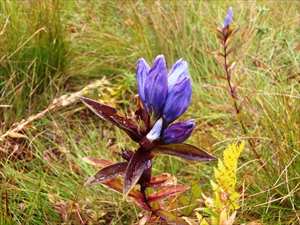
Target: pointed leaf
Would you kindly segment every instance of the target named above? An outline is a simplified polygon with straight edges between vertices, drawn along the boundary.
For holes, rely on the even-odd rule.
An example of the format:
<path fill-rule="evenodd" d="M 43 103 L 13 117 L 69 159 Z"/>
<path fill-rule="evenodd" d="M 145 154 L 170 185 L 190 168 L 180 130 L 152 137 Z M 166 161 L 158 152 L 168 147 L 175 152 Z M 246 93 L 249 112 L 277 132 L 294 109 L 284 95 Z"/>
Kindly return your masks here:
<path fill-rule="evenodd" d="M 232 47 L 226 52 L 226 56 L 227 56 L 235 50 L 244 44 L 244 42 L 243 42 L 241 43 L 240 43 Z"/>
<path fill-rule="evenodd" d="M 244 76 L 243 78 L 239 79 L 235 85 L 234 84 L 234 89 L 238 89 L 236 88 L 246 79 Z"/>
<path fill-rule="evenodd" d="M 209 154 L 203 150 L 195 146 L 188 144 L 184 143 L 180 143 L 181 144 L 158 145 L 153 151 L 157 153 L 166 154 L 170 155 L 177 156 L 190 160 L 198 160 L 203 162 L 214 161 L 218 159 L 214 157 Z"/>
<path fill-rule="evenodd" d="M 251 99 L 254 95 L 255 94 L 250 94 L 252 95 L 247 96 L 246 95 L 240 104 L 239 108 L 238 108 L 240 112 L 244 106 L 249 103 L 250 103 Z"/>
<path fill-rule="evenodd" d="M 104 120 L 108 121 L 109 122 L 123 130 L 130 136 L 130 138 L 136 142 L 137 142 L 143 137 L 137 132 L 138 127 L 137 126 L 131 118 L 127 117 L 118 110 L 117 109 L 112 107 L 84 97 L 80 96 L 79 95 L 79 99 L 89 108 L 97 115 Z"/>
<path fill-rule="evenodd" d="M 139 148 L 129 162 L 127 169 L 125 173 L 124 184 L 123 194 L 123 198 L 124 200 L 130 191 L 138 181 L 146 168 L 147 168 L 147 163 L 150 158 L 150 151 L 144 151 L 144 149 L 143 148 Z"/>
<path fill-rule="evenodd" d="M 235 30 L 233 27 L 233 33 L 236 34 L 240 29 L 240 27 L 237 27 Z"/>
<path fill-rule="evenodd" d="M 173 214 L 170 212 L 166 211 L 162 209 L 159 209 L 155 211 L 155 214 L 159 216 L 165 220 L 169 222 L 173 222 L 177 225 L 188 225 L 188 223 L 186 222 L 178 216 Z"/>
<path fill-rule="evenodd" d="M 183 209 L 183 215 L 188 216 L 187 212 L 186 214 L 187 208 L 185 207 L 188 207 L 189 208 L 191 203 L 190 202 L 190 196 L 189 199 L 187 197 L 189 196 L 184 195 L 180 195 L 177 199 L 176 203 L 180 208 L 182 205 Z"/>
<path fill-rule="evenodd" d="M 123 192 L 123 182 L 119 179 L 115 178 L 111 178 L 113 179 L 105 180 L 100 184 L 118 193 L 122 194 Z M 143 195 L 140 191 L 133 189 L 128 193 L 129 198 L 130 196 L 132 200 L 142 208 L 146 210 L 150 210 L 150 209 L 144 201 Z"/>
<path fill-rule="evenodd" d="M 162 218 L 153 216 L 152 213 L 148 213 L 141 218 L 139 220 L 137 224 L 138 225 L 150 225 L 161 224 L 165 224 L 165 222 Z"/>
<path fill-rule="evenodd" d="M 133 201 L 140 207 L 143 209 L 148 210 L 146 211 L 151 211 L 151 208 L 145 203 L 143 198 L 141 198 L 131 197 L 129 194 L 129 196 L 131 199 Z"/>
<path fill-rule="evenodd" d="M 149 214 L 144 215 L 142 218 L 140 218 L 137 224 L 138 225 L 145 225 L 149 224 L 149 219 L 150 221 L 151 215 Z"/>
<path fill-rule="evenodd" d="M 236 65 L 238 63 L 236 62 L 231 63 L 233 64 L 227 65 L 227 73 L 229 74 L 229 78 L 230 76 L 232 72 L 232 71 Z"/>
<path fill-rule="evenodd" d="M 120 179 L 116 178 L 111 178 L 113 179 L 106 180 L 101 183 L 104 186 L 110 188 L 110 189 L 115 191 L 121 194 L 123 193 L 123 183 Z M 143 198 L 143 196 L 141 192 L 135 189 L 132 189 L 128 194 L 129 197 L 138 198 Z"/>
<path fill-rule="evenodd" d="M 146 164 L 146 167 L 139 180 L 138 181 L 139 186 L 140 184 L 141 190 L 143 187 L 143 189 L 150 186 L 149 185 L 149 184 L 151 180 L 152 169 L 152 165 L 151 160 L 148 160 Z"/>
<path fill-rule="evenodd" d="M 229 34 L 226 39 L 225 44 L 226 49 L 229 45 L 230 43 L 230 42 L 234 36 L 234 33 L 231 33 L 231 35 Z"/>
<path fill-rule="evenodd" d="M 157 191 L 155 191 L 149 194 L 147 198 L 149 203 L 150 202 L 159 201 L 159 200 L 167 198 L 171 196 L 177 195 L 186 191 L 190 189 L 191 188 L 180 184 L 177 185 L 173 185 L 164 187 L 161 189 Z"/>
<path fill-rule="evenodd" d="M 220 55 L 214 54 L 215 59 L 222 65 L 225 66 L 225 61 L 218 56 Z"/>
<path fill-rule="evenodd" d="M 119 175 L 120 174 L 125 172 L 128 164 L 128 162 L 119 162 L 121 163 L 116 163 L 109 166 L 105 167 L 89 178 L 88 181 L 83 185 L 97 184 L 102 182 L 108 179 L 110 179 Z"/>
<path fill-rule="evenodd" d="M 111 162 L 108 160 L 100 158 L 99 160 L 99 158 L 89 157 L 83 157 L 82 160 L 87 163 L 91 165 L 95 166 L 101 169 L 103 168 L 111 165 L 115 163 Z"/>
<path fill-rule="evenodd" d="M 167 173 L 162 173 L 164 174 L 157 175 L 152 177 L 150 182 L 149 187 L 153 188 L 161 186 L 162 184 L 171 179 L 172 179 L 172 176 L 171 175 Z"/>
<path fill-rule="evenodd" d="M 218 29 L 214 26 L 209 26 L 210 30 L 215 33 L 219 38 L 220 34 L 223 38 L 223 34 L 222 30 Z"/>
<path fill-rule="evenodd" d="M 150 182 L 149 187 L 153 188 L 161 186 L 163 187 L 178 184 L 177 179 L 176 177 L 171 175 L 167 173 L 163 173 L 163 174 L 152 177 Z"/>
<path fill-rule="evenodd" d="M 226 92 L 230 93 L 230 90 L 226 87 L 222 85 L 218 85 L 208 84 L 204 84 L 203 87 L 208 88 L 215 88 L 226 91 Z"/>
<path fill-rule="evenodd" d="M 230 68 L 231 66 L 231 71 L 235 65 L 232 64 L 236 64 L 244 58 L 240 57 L 236 57 L 232 60 L 229 60 L 227 63 L 227 67 Z"/>

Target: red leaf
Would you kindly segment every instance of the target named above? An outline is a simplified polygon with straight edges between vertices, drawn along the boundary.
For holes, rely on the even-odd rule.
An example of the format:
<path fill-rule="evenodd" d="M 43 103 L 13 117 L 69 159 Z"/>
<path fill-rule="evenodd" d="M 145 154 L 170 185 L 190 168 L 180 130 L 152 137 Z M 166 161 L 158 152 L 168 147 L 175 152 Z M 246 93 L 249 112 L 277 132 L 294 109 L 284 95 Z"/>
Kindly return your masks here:
<path fill-rule="evenodd" d="M 167 181 L 168 181 L 175 179 L 171 175 L 167 173 L 162 173 L 164 174 L 157 175 L 152 177 L 150 182 L 149 187 L 153 188 L 158 187 L 162 185 Z"/>
<path fill-rule="evenodd" d="M 218 54 L 214 54 L 215 59 L 222 65 L 225 66 L 225 61 L 224 60 L 220 58 Z"/>
<path fill-rule="evenodd" d="M 100 183 L 108 179 L 110 179 L 117 176 L 122 173 L 124 173 L 127 167 L 128 163 L 129 162 L 119 162 L 121 163 L 116 163 L 109 166 L 105 167 L 89 178 L 85 185 L 96 184 Z"/>
<path fill-rule="evenodd" d="M 102 185 L 121 194 L 123 193 L 123 183 L 120 179 L 114 178 L 107 180 L 102 182 L 101 185 Z M 127 195 L 137 204 L 142 208 L 149 211 L 151 210 L 144 201 L 143 195 L 140 191 L 133 189 Z"/>
<path fill-rule="evenodd" d="M 102 185 L 107 187 L 121 194 L 123 193 L 123 183 L 120 179 L 116 178 L 111 178 L 111 179 L 104 181 L 101 183 Z M 132 189 L 128 195 L 128 196 L 136 198 L 143 198 L 143 196 L 141 192 L 135 189 Z"/>
<path fill-rule="evenodd" d="M 151 211 L 151 207 L 150 209 L 149 206 L 144 202 L 143 198 L 136 198 L 128 196 L 131 198 L 132 202 L 133 201 L 143 209 L 148 210 L 146 211 Z"/>
<path fill-rule="evenodd" d="M 240 43 L 234 46 L 227 51 L 226 56 L 227 56 L 238 48 L 244 44 L 244 42 L 243 42 L 241 43 Z"/>
<path fill-rule="evenodd" d="M 97 115 L 104 120 L 108 121 L 109 122 L 123 130 L 130 136 L 130 138 L 136 142 L 139 142 L 142 137 L 137 131 L 138 127 L 137 126 L 131 118 L 127 117 L 118 110 L 117 109 L 107 105 L 99 103 L 99 102 L 86 98 L 79 96 L 79 99 L 89 108 Z"/>
<path fill-rule="evenodd" d="M 190 160 L 197 160 L 205 162 L 210 161 L 216 161 L 217 159 L 198 147 L 189 144 L 183 143 L 179 143 L 181 144 L 176 144 L 160 145 L 156 147 L 153 151 L 157 153 L 166 154 L 170 155 L 177 156 Z"/>
<path fill-rule="evenodd" d="M 167 198 L 171 196 L 177 195 L 186 191 L 191 188 L 180 184 L 176 185 L 173 185 L 164 187 L 161 189 L 157 191 L 155 191 L 149 194 L 147 198 L 148 200 L 148 202 L 152 202 Z"/>
<path fill-rule="evenodd" d="M 234 84 L 234 89 L 237 89 L 238 87 L 246 78 L 243 78 L 239 79 L 235 85 Z"/>
<path fill-rule="evenodd" d="M 127 169 L 125 173 L 124 184 L 123 195 L 123 199 L 125 199 L 129 192 L 134 186 L 137 183 L 144 171 L 147 167 L 147 163 L 150 158 L 150 151 L 146 151 L 142 148 L 139 148 L 135 153 L 129 162 Z"/>
<path fill-rule="evenodd" d="M 89 157 L 85 157 L 81 159 L 83 160 L 83 161 L 89 164 L 97 167 L 101 169 L 103 168 L 111 165 L 115 163 L 111 162 L 108 160 L 100 158 L 101 159 L 97 158 Z"/>

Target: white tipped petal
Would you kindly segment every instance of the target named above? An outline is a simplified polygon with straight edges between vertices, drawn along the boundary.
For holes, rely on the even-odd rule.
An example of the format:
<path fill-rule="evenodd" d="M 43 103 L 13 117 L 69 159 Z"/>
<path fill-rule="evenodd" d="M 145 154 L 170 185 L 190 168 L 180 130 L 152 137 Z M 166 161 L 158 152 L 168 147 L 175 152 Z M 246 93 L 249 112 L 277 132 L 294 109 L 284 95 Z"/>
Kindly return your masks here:
<path fill-rule="evenodd" d="M 161 117 L 160 119 L 156 121 L 153 127 L 147 135 L 146 137 L 150 142 L 154 142 L 153 141 L 158 139 L 160 136 L 162 130 L 163 120 Z"/>

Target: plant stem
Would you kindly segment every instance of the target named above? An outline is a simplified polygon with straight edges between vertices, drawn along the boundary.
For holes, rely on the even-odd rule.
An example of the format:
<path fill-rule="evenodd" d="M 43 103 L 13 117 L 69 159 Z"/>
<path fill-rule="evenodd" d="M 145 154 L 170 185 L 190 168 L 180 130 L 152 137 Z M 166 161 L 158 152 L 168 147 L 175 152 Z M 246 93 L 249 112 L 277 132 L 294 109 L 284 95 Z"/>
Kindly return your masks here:
<path fill-rule="evenodd" d="M 151 210 L 152 213 L 153 211 L 151 206 L 148 202 L 146 194 L 146 187 L 141 186 L 141 188 L 140 189 L 143 195 L 143 199 L 146 204 Z"/>
<path fill-rule="evenodd" d="M 145 203 L 149 208 L 151 210 L 151 214 L 152 213 L 156 216 L 160 218 L 161 218 L 160 216 L 156 214 L 156 213 L 151 206 L 148 201 L 146 193 L 146 187 L 141 186 L 140 191 L 142 192 L 143 198 L 143 199 Z"/>
<path fill-rule="evenodd" d="M 224 67 L 227 79 L 227 82 L 230 89 L 230 93 L 232 98 L 233 98 L 234 103 L 234 107 L 236 115 L 240 125 L 241 125 L 244 135 L 249 136 L 248 130 L 247 129 L 242 119 L 238 116 L 240 112 L 239 108 L 236 101 L 237 100 L 236 91 L 234 87 L 232 86 L 231 81 L 231 75 L 229 69 L 227 56 L 227 48 L 226 41 L 227 37 L 225 34 L 224 30 L 223 29 L 223 34 L 224 40 L 222 44 L 224 49 Z M 254 143 L 253 142 L 252 138 L 250 138 L 247 140 L 252 150 L 255 154 L 260 164 L 265 171 L 266 171 L 266 169 L 260 155 L 257 151 Z"/>

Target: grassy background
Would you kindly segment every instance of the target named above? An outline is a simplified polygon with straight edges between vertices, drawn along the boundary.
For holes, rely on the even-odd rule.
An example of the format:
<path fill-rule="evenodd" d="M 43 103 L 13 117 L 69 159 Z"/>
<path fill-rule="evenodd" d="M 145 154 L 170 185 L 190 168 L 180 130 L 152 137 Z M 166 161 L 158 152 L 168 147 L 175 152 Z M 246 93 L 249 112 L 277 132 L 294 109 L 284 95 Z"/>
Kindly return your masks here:
<path fill-rule="evenodd" d="M 97 79 L 107 78 L 107 82 L 97 89 L 86 93 L 88 97 L 104 101 L 130 112 L 136 90 L 135 63 L 141 56 L 150 63 L 158 54 L 164 54 L 169 67 L 180 57 L 188 61 L 190 74 L 193 82 L 193 96 L 191 106 L 181 119 L 194 118 L 197 122 L 197 127 L 188 142 L 203 148 L 217 157 L 221 155 L 228 142 L 253 139 L 263 165 L 262 167 L 248 145 L 240 158 L 238 177 L 238 189 L 241 194 L 237 223 L 256 221 L 263 224 L 295 224 L 299 222 L 300 194 L 300 123 L 299 20 L 298 1 L 248 1 L 241 4 L 236 1 L 87 1 L 0 1 L 0 134 L 5 132 L 14 124 L 46 108 L 57 97 L 77 91 Z M 68 106 L 58 107 L 28 126 L 23 132 L 29 139 L 7 138 L 0 142 L 1 191 L 0 224 L 57 224 L 61 223 L 80 224 L 88 221 L 92 224 L 131 224 L 137 220 L 140 210 L 130 201 L 121 202 L 120 195 L 98 186 L 83 187 L 83 183 L 97 170 L 80 160 L 85 156 L 107 158 L 117 162 L 120 158 L 118 154 L 122 148 L 132 149 L 136 147 L 122 132 L 100 120 L 79 103 L 74 103 Z M 234 57 L 241 58 L 233 74 L 234 81 L 245 78 L 238 91 L 240 100 L 246 99 L 243 109 L 248 135 L 244 134 L 234 113 L 230 110 L 225 110 L 225 106 L 233 106 L 228 94 L 218 89 L 207 88 L 207 84 L 219 84 L 226 85 L 225 81 L 211 76 L 224 73 L 213 57 L 204 52 L 219 50 L 219 44 L 213 30 L 221 25 L 230 4 L 233 8 L 233 26 L 241 27 L 234 43 L 245 41 L 244 45 L 234 53 Z M 208 183 L 214 164 L 202 164 L 164 156 L 159 156 L 154 163 L 154 173 L 167 172 L 177 175 L 179 182 L 184 183 L 191 179 L 199 181 L 205 193 L 210 194 Z"/>

